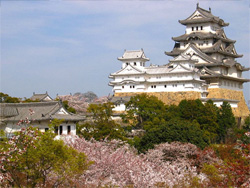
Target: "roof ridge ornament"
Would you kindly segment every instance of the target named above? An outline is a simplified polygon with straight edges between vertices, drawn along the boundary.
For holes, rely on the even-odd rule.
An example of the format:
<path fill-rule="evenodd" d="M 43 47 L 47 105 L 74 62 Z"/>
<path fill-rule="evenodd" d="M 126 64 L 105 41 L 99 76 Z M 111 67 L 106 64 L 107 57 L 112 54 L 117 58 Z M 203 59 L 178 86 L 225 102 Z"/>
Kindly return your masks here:
<path fill-rule="evenodd" d="M 197 2 L 197 10 L 199 7 L 199 2 Z"/>

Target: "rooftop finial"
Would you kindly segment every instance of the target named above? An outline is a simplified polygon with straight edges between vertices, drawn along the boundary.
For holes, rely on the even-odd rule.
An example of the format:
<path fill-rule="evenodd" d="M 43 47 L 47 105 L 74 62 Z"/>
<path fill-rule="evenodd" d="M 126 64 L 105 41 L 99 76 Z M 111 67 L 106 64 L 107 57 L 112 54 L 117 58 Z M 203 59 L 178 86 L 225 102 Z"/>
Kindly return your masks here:
<path fill-rule="evenodd" d="M 211 14 L 211 8 L 209 6 L 209 11 Z"/>
<path fill-rule="evenodd" d="M 197 8 L 199 8 L 199 1 L 197 4 Z"/>

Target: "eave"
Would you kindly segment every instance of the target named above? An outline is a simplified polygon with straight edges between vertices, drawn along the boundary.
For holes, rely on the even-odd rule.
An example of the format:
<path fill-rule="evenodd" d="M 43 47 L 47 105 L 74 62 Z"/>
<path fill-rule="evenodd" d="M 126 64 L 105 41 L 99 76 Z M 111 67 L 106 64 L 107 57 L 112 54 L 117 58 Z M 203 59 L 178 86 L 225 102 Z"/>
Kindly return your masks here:
<path fill-rule="evenodd" d="M 210 78 L 222 78 L 230 80 L 237 81 L 244 83 L 245 82 L 249 82 L 250 80 L 250 79 L 239 78 L 233 77 L 222 75 L 218 75 L 220 74 L 216 75 L 201 75 L 200 77 L 201 79 Z"/>
<path fill-rule="evenodd" d="M 206 23 L 216 23 L 222 27 L 228 26 L 229 24 L 230 23 L 226 23 L 221 19 L 217 20 L 213 18 L 201 18 L 197 19 L 193 19 L 187 20 L 188 19 L 184 20 L 179 20 L 179 24 L 180 23 L 183 25 L 193 24 Z"/>
<path fill-rule="evenodd" d="M 189 34 L 184 34 L 180 36 L 176 37 L 172 37 L 172 41 L 173 40 L 177 42 L 181 42 L 184 41 L 184 42 L 189 40 L 189 38 L 192 38 L 197 37 L 201 40 L 210 39 L 215 39 L 222 40 L 224 42 L 234 43 L 237 41 L 233 40 L 230 40 L 232 39 L 224 38 L 217 35 L 219 34 L 210 33 L 212 32 L 207 33 L 203 32 L 193 32 Z"/>

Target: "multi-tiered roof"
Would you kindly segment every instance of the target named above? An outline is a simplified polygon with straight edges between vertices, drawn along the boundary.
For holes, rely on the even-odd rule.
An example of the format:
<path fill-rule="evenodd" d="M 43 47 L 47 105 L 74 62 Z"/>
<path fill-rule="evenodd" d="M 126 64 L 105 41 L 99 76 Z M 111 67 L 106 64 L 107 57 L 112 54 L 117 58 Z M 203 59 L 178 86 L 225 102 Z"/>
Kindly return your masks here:
<path fill-rule="evenodd" d="M 201 78 L 207 79 L 210 78 L 218 78 L 217 81 L 219 86 L 221 84 L 219 79 L 237 81 L 240 85 L 245 82 L 250 81 L 241 77 L 243 71 L 248 71 L 250 68 L 246 68 L 236 61 L 235 59 L 244 56 L 237 53 L 234 45 L 236 41 L 228 38 L 225 33 L 223 27 L 230 25 L 222 19 L 213 15 L 210 8 L 207 10 L 200 8 L 198 3 L 196 9 L 193 14 L 187 18 L 183 20 L 179 20 L 179 24 L 180 23 L 186 26 L 186 33 L 180 36 L 171 38 L 175 41 L 175 45 L 172 51 L 168 52 L 164 54 L 174 57 L 178 56 L 182 53 L 187 54 L 191 54 L 192 58 L 198 60 L 196 67 L 200 69 L 202 73 Z M 238 87 L 242 89 L 242 85 Z M 210 83 L 211 79 L 207 82 Z M 237 83 L 231 83 L 233 85 Z"/>

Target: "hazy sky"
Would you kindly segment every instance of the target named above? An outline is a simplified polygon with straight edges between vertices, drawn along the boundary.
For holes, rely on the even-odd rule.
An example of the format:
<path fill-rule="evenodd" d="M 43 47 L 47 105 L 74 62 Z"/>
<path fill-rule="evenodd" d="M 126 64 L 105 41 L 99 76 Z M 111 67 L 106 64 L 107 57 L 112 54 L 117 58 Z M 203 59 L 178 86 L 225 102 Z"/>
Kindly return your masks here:
<path fill-rule="evenodd" d="M 92 91 L 101 96 L 112 94 L 112 88 L 108 86 L 109 74 L 118 71 L 121 67 L 121 63 L 116 59 L 123 54 L 124 49 L 135 50 L 143 48 L 146 55 L 150 60 L 147 65 L 151 64 L 165 65 L 171 57 L 164 55 L 164 51 L 171 51 L 175 43 L 171 38 L 185 33 L 185 26 L 181 25 L 178 20 L 185 19 L 195 11 L 197 1 L 188 0 L 168 1 L 96 1 L 74 0 L 27 0 L 25 1 L 0 1 L 1 21 L 0 29 L 1 33 L 1 92 L 7 93 L 12 96 L 21 97 L 30 97 L 33 92 L 40 93 L 48 92 L 54 98 L 56 94 L 63 95 L 71 93 Z M 218 1 L 199 1 L 200 7 L 208 10 L 210 6 L 213 13 L 231 24 L 225 29 L 227 37 L 236 41 L 236 49 L 239 54 L 244 54 L 243 58 L 239 58 L 238 62 L 245 66 L 250 67 L 250 7 L 249 0 Z M 250 100 L 250 84 L 246 83 L 244 91 L 246 100 Z M 249 72 L 242 75 L 246 78 L 250 78 Z"/>

